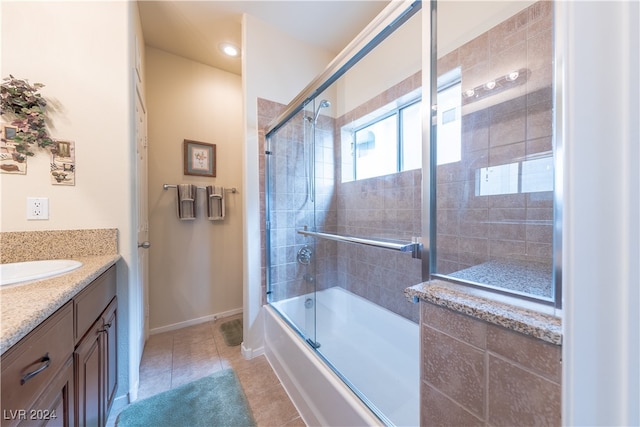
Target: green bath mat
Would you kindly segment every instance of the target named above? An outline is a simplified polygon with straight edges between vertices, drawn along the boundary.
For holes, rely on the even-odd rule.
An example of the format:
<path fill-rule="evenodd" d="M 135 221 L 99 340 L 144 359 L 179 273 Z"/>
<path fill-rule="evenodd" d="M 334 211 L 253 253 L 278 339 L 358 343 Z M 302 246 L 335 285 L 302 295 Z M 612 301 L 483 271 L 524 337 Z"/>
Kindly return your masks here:
<path fill-rule="evenodd" d="M 241 344 L 243 340 L 243 324 L 242 319 L 235 319 L 230 321 L 222 323 L 220 326 L 220 330 L 223 336 L 225 343 L 229 346 L 236 346 Z"/>
<path fill-rule="evenodd" d="M 133 403 L 123 410 L 119 415 L 116 421 L 116 427 L 177 427 L 181 426 L 196 427 L 227 426 L 231 427 L 250 426 L 256 426 L 249 407 L 236 375 L 232 369 L 225 369 L 214 374 L 184 385 Z"/>

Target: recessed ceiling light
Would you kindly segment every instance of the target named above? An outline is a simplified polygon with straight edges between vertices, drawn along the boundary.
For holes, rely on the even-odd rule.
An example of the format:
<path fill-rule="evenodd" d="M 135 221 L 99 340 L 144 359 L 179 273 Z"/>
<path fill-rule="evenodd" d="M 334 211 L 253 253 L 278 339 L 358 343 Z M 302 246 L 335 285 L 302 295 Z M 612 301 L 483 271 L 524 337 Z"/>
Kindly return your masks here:
<path fill-rule="evenodd" d="M 234 57 L 238 56 L 240 52 L 239 48 L 238 48 L 232 44 L 228 43 L 223 43 L 219 45 L 220 50 L 226 55 L 229 56 Z"/>

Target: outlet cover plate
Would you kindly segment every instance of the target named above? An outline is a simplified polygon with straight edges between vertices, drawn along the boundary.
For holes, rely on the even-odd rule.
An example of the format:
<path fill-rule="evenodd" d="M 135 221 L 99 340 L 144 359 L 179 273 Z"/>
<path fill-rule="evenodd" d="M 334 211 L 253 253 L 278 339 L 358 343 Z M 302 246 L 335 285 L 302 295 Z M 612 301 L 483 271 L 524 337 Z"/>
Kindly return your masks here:
<path fill-rule="evenodd" d="M 49 202 L 47 197 L 27 197 L 27 220 L 49 220 Z"/>

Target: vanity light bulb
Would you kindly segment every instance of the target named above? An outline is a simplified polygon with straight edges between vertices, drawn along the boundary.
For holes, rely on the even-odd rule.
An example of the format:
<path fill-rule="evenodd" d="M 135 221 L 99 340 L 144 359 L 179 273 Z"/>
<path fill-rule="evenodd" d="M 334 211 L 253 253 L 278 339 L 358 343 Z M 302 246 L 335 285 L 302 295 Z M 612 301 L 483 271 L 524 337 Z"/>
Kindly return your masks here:
<path fill-rule="evenodd" d="M 466 90 L 464 93 L 466 97 L 471 97 L 475 95 L 475 90 L 473 89 L 468 89 L 470 90 Z"/>
<path fill-rule="evenodd" d="M 516 71 L 509 73 L 506 77 L 506 79 L 510 81 L 515 81 L 519 76 L 519 72 L 517 71 Z"/>
<path fill-rule="evenodd" d="M 490 81 L 485 84 L 486 89 L 490 90 L 495 88 L 496 84 L 495 81 Z"/>

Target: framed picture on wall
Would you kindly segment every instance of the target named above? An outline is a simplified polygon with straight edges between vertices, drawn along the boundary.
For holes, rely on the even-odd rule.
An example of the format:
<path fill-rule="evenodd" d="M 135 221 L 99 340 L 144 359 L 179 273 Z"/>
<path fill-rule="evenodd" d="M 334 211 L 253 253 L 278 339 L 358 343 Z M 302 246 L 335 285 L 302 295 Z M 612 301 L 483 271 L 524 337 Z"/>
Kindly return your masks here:
<path fill-rule="evenodd" d="M 184 174 L 189 175 L 215 177 L 216 175 L 216 145 L 184 139 Z"/>
<path fill-rule="evenodd" d="M 4 124 L 0 126 L 0 173 L 15 174 L 25 175 L 27 172 L 27 157 L 23 154 L 17 151 L 13 140 L 14 140 L 17 135 L 17 127 Z"/>
<path fill-rule="evenodd" d="M 75 185 L 75 174 L 76 170 L 75 153 L 75 143 L 72 141 L 55 139 L 55 144 L 51 150 L 51 160 L 50 164 L 51 182 L 54 185 L 66 185 L 71 186 Z"/>

